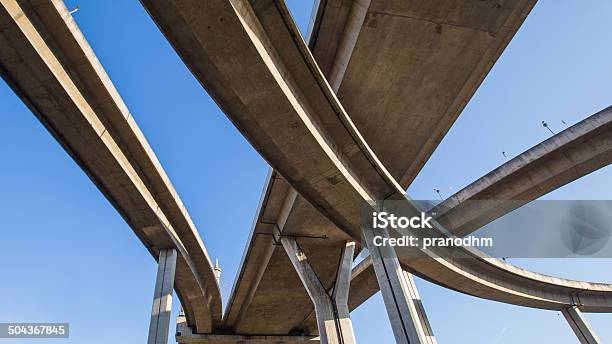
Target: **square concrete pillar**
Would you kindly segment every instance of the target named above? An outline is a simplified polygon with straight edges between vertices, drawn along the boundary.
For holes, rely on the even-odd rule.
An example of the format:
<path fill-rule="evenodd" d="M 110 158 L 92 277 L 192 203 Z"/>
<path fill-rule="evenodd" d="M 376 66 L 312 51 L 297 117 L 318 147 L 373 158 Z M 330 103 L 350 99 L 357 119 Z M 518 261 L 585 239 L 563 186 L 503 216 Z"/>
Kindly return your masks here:
<path fill-rule="evenodd" d="M 396 342 L 400 344 L 434 344 L 435 340 L 427 319 L 411 275 L 404 272 L 400 265 L 394 248 L 389 246 L 375 246 L 374 241 L 375 236 L 389 237 L 388 231 L 384 229 L 377 229 L 375 233 L 372 228 L 362 227 L 364 240 L 370 253 L 376 275 Z"/>
<path fill-rule="evenodd" d="M 151 317 L 147 344 L 167 344 L 168 339 L 172 301 L 173 288 L 176 269 L 177 252 L 173 249 L 161 249 L 159 255 L 157 277 L 155 287 Z"/>
<path fill-rule="evenodd" d="M 581 344 L 599 344 L 600 342 L 596 335 L 584 318 L 581 313 L 577 306 L 572 306 L 562 310 L 562 313 L 572 329 Z"/>

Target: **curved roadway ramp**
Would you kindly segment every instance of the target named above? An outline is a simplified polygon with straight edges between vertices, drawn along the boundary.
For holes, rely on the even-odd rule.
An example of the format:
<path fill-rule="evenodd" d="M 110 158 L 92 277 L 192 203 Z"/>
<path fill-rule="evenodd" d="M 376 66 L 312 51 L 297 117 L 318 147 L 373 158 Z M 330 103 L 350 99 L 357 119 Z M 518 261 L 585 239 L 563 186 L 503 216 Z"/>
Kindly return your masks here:
<path fill-rule="evenodd" d="M 90 178 L 126 221 L 154 258 L 158 259 L 160 249 L 175 248 L 178 253 L 175 282 L 175 289 L 186 312 L 188 323 L 202 333 L 209 333 L 221 324 L 221 300 L 219 288 L 213 273 L 211 262 L 201 239 L 184 206 L 146 140 L 62 1 L 30 1 L 0 0 L 0 73 L 8 84 Z"/>
<path fill-rule="evenodd" d="M 524 152 L 485 175 L 436 206 L 433 211 L 438 212 L 437 221 L 453 234 L 459 237 L 468 235 L 489 223 L 527 203 L 594 171 L 612 163 L 612 107 L 608 107 L 572 126 Z M 351 310 L 359 306 L 379 290 L 371 260 L 367 257 L 354 268 L 349 304 Z M 496 200 L 496 202 L 471 202 L 479 200 Z"/>
<path fill-rule="evenodd" d="M 361 242 L 359 209 L 363 202 L 373 199 L 402 199 L 407 207 L 415 208 L 403 194 L 403 189 L 377 158 L 346 113 L 309 52 L 283 3 L 275 1 L 235 1 L 224 3 L 196 3 L 189 1 L 142 1 L 160 28 L 197 78 L 241 132 L 289 184 L 284 186 L 274 176 L 269 179 L 267 191 L 277 187 L 284 196 L 273 200 L 269 219 L 265 209 L 260 210 L 250 245 L 255 246 L 260 237 L 268 237 L 268 246 L 274 231 L 303 238 L 301 243 L 318 275 L 324 276 L 334 271 L 337 260 L 324 258 L 347 237 Z M 575 303 L 575 294 L 579 292 L 584 311 L 612 311 L 612 286 L 556 279 L 518 269 L 470 250 L 460 252 L 471 259 L 457 260 L 444 258 L 444 252 L 427 251 L 422 259 L 402 261 L 407 268 L 435 283 L 466 293 L 490 299 L 533 307 L 561 309 Z M 316 329 L 304 326 L 303 320 L 312 308 L 305 306 L 309 301 L 290 265 L 286 256 L 262 245 L 262 250 L 247 248 L 243 267 L 251 260 L 264 264 L 243 269 L 233 293 L 232 300 L 240 296 L 240 302 L 233 301 L 225 317 L 227 325 L 237 333 L 314 333 Z M 309 206 L 296 206 L 301 198 L 291 192 L 290 185 L 338 228 L 331 228 L 310 217 L 293 218 L 291 209 L 302 210 Z M 265 192 L 262 204 L 268 204 L 270 192 Z M 448 235 L 445 229 L 438 225 L 439 235 Z M 243 291 L 238 290 L 243 279 L 247 285 Z M 248 286 L 253 281 L 260 284 L 253 289 Z M 239 312 L 231 319 L 233 306 Z M 269 226 L 258 232 L 259 225 Z"/>

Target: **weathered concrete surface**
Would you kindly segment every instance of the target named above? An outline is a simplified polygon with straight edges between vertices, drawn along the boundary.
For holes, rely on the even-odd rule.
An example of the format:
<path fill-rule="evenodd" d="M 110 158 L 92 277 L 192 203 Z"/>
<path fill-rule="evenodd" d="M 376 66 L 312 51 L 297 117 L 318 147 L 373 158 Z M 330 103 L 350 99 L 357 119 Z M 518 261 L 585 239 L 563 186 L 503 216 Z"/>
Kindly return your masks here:
<path fill-rule="evenodd" d="M 546 140 L 505 163 L 450 197 L 438 206 L 438 221 L 456 236 L 465 236 L 486 224 L 528 202 L 594 171 L 612 163 L 612 107 L 608 107 Z M 478 200 L 495 200 L 500 202 L 465 202 Z M 501 202 L 508 199 L 513 202 Z"/>
<path fill-rule="evenodd" d="M 62 1 L 29 1 L 1 0 L 0 11 L 0 71 L 4 79 L 83 170 L 123 217 L 156 260 L 160 249 L 175 248 L 178 252 L 175 289 L 186 312 L 189 323 L 203 333 L 210 333 L 221 321 L 221 301 L 219 289 L 214 277 L 210 260 L 201 239 L 184 206 L 140 130 Z"/>
<path fill-rule="evenodd" d="M 169 327 L 172 308 L 172 297 L 173 295 L 177 253 L 175 249 L 161 249 L 159 253 L 158 264 L 158 270 L 156 279 L 148 338 L 147 344 L 167 344 L 169 336 Z"/>
<path fill-rule="evenodd" d="M 320 344 L 319 338 L 315 336 L 283 335 L 249 335 L 227 334 L 194 334 L 189 326 L 188 326 L 184 317 L 180 316 L 177 319 L 176 342 L 183 344 L 204 344 L 208 343 L 223 344 L 281 344 Z"/>
<path fill-rule="evenodd" d="M 351 311 L 355 309 L 380 290 L 370 256 L 365 258 L 354 267 L 352 273 L 351 286 L 349 296 L 348 306 Z"/>
<path fill-rule="evenodd" d="M 341 230 L 305 226 L 306 233 L 286 223 L 282 225 L 285 234 L 300 235 L 322 232 L 335 237 L 346 235 L 360 241 L 360 207 L 367 199 L 402 199 L 405 205 L 416 211 L 411 202 L 404 197 L 402 188 L 388 172 L 365 142 L 329 87 L 300 36 L 282 2 L 235 0 L 221 3 L 198 3 L 162 1 L 143 1 L 158 25 L 197 78 L 238 128 L 273 167 L 306 199 Z M 438 284 L 480 297 L 540 308 L 560 309 L 571 302 L 572 295 L 579 291 L 585 308 L 591 311 L 612 310 L 612 286 L 557 279 L 525 271 L 486 257 L 470 250 L 459 250 L 471 259 L 459 260 L 445 259 L 433 251 L 417 261 L 402 261 L 409 269 Z M 285 283 L 296 277 L 288 270 L 270 267 L 270 271 L 286 271 L 282 279 L 264 273 L 260 286 L 268 295 L 255 293 L 246 312 L 250 311 L 259 296 L 259 314 L 242 321 L 244 327 L 260 333 L 274 325 L 273 331 L 281 331 L 280 325 L 272 321 L 277 310 L 282 310 L 288 300 L 295 301 L 292 316 L 300 310 L 303 290 L 295 289 L 300 281 Z M 290 321 L 284 321 L 285 333 L 311 330 L 303 326 L 291 327 Z M 309 256 L 332 249 L 324 244 L 313 245 Z M 273 253 L 269 264 L 288 265 Z M 328 270 L 334 260 L 329 260 L 319 269 Z M 441 236 L 445 235 L 443 228 L 435 225 Z M 272 283 L 264 285 L 267 277 Z M 335 238 L 325 243 L 338 242 Z"/>
<path fill-rule="evenodd" d="M 436 207 L 440 224 L 456 236 L 465 236 L 522 205 L 589 173 L 612 163 L 612 106 L 591 116 L 522 153 L 474 182 L 447 199 Z M 352 310 L 377 292 L 378 288 L 371 261 L 367 259 L 354 268 L 349 304 Z M 494 200 L 497 202 L 472 202 L 479 200 Z"/>
<path fill-rule="evenodd" d="M 299 232 L 314 236 L 327 233 L 327 239 L 315 239 L 299 238 L 300 246 L 306 250 L 311 265 L 327 290 L 332 289 L 336 272 L 336 263 L 349 236 L 340 231 L 328 232 L 329 222 L 323 217 L 303 198 L 298 196 L 296 191 L 288 185 L 286 181 L 276 173 L 271 171 L 267 181 L 260 205 L 242 261 L 241 269 L 237 277 L 231 297 L 234 301 L 228 304 L 224 318 L 226 330 L 231 329 L 237 333 L 246 334 L 268 333 L 275 334 L 285 334 L 292 331 L 298 333 L 316 333 L 316 321 L 312 303 L 301 283 L 280 243 L 279 231 L 286 234 Z M 267 332 L 259 332 L 263 328 Z"/>
<path fill-rule="evenodd" d="M 575 334 L 577 338 L 581 344 L 599 344 L 601 343 L 597 336 L 593 330 L 589 325 L 582 315 L 580 310 L 578 306 L 572 306 L 562 310 L 562 313 L 565 318 Z"/>
<path fill-rule="evenodd" d="M 400 178 L 410 170 L 413 175 L 422 166 L 409 166 L 417 155 L 428 157 L 436 146 L 419 141 L 412 135 L 392 135 L 404 141 L 395 146 L 378 133 L 395 129 L 406 130 L 421 129 L 429 131 L 431 135 L 420 139 L 436 138 L 436 145 L 448 128 L 437 127 L 439 121 L 452 123 L 505 46 L 534 2 L 518 2 L 504 4 L 504 9 L 482 8 L 482 15 L 490 19 L 495 15 L 497 22 L 507 21 L 498 37 L 478 35 L 476 30 L 464 29 L 463 42 L 474 42 L 483 38 L 480 44 L 487 45 L 487 50 L 460 60 L 470 68 L 455 61 L 456 67 L 463 70 L 453 75 L 457 78 L 470 79 L 459 87 L 461 80 L 450 86 L 447 75 L 438 73 L 429 77 L 430 87 L 421 87 L 422 79 L 405 80 L 400 83 L 394 83 L 389 89 L 380 85 L 367 88 L 367 95 L 360 97 L 344 97 L 348 90 L 367 86 L 370 81 L 358 67 L 368 63 L 369 75 L 385 75 L 392 73 L 413 74 L 414 63 L 409 63 L 411 50 L 426 49 L 427 53 L 447 47 L 439 33 L 430 38 L 436 45 L 429 47 L 423 47 L 423 41 L 405 40 L 396 44 L 390 52 L 373 56 L 371 52 L 380 41 L 390 36 L 389 30 L 394 31 L 384 21 L 378 28 L 364 27 L 366 13 L 370 6 L 369 1 L 321 1 L 316 9 L 311 28 L 310 46 L 329 83 L 342 99 L 343 106 L 355 108 L 351 113 L 352 118 L 359 117 L 367 126 L 356 123 L 361 132 L 372 139 L 371 145 L 375 151 L 391 152 L 392 150 L 415 155 L 405 160 L 391 160 L 383 162 L 393 165 L 398 172 L 395 177 Z M 267 309 L 270 295 L 260 304 L 251 305 L 253 293 L 266 294 L 258 285 L 263 274 L 274 276 L 287 273 L 287 265 L 275 265 L 275 269 L 267 268 L 267 260 L 260 260 L 250 254 L 267 245 L 269 253 L 274 249 L 260 240 L 248 242 L 254 244 L 246 249 L 240 273 L 233 290 L 225 317 L 225 326 L 239 331 L 252 330 L 239 325 L 243 321 L 253 324 L 264 318 L 258 310 L 245 318 L 246 309 Z M 303 209 L 303 221 L 311 225 L 316 224 L 320 233 L 333 232 L 335 226 L 324 218 L 313 208 L 306 205 L 309 209 Z M 441 92 L 451 95 L 461 107 L 451 106 L 439 113 L 424 102 L 419 103 L 423 96 L 439 104 L 435 96 Z M 276 194 L 276 189 L 266 188 L 264 204 L 259 208 L 266 211 L 268 218 L 275 218 L 274 209 L 267 210 L 265 201 L 285 199 L 284 190 Z M 397 112 L 397 104 L 408 100 L 411 106 L 420 103 L 421 108 L 410 113 L 430 115 L 413 119 L 405 112 Z M 422 31 L 428 31 L 431 26 L 431 20 L 405 18 L 412 26 Z M 468 19 L 466 13 L 446 3 L 437 4 L 440 11 L 445 10 L 472 22 L 474 18 Z M 368 112 L 372 98 L 379 100 L 386 97 L 386 102 L 377 104 L 376 112 Z M 427 17 L 432 8 L 423 7 L 415 10 L 416 15 Z M 294 319 L 283 318 L 268 322 L 276 324 L 293 323 Z M 314 313 L 299 328 L 310 327 L 314 324 Z M 436 62 L 425 59 L 419 65 L 420 69 L 425 64 L 434 69 Z M 402 181 L 402 186 L 406 187 L 414 176 Z M 350 78 L 344 78 L 350 60 Z M 334 255 L 339 251 L 337 246 L 329 249 Z M 333 278 L 331 267 L 324 276 Z M 360 49 L 353 52 L 359 36 Z M 326 253 L 325 257 L 332 261 L 338 259 Z M 477 4 L 467 1 L 463 6 L 469 7 Z M 250 277 L 253 270 L 259 271 L 254 279 Z M 254 232 L 261 232 L 261 226 L 255 225 Z M 371 19 L 378 14 L 372 12 L 366 15 Z M 438 17 L 440 25 L 447 25 L 442 18 Z M 378 116 L 385 117 L 386 121 L 378 121 Z M 420 128 L 409 127 L 420 122 Z M 377 1 L 373 5 L 382 6 L 383 2 Z M 340 53 L 336 53 L 337 46 L 344 50 Z M 289 291 L 296 287 L 288 283 Z M 466 49 L 470 50 L 470 44 L 465 43 Z M 456 47 L 449 48 L 457 53 Z M 328 286 L 332 281 L 325 279 Z M 317 248 L 320 253 L 324 248 Z"/>
<path fill-rule="evenodd" d="M 333 292 L 334 298 L 323 285 L 308 261 L 308 257 L 297 242 L 297 238 L 289 237 L 281 237 L 280 241 L 311 300 L 314 305 L 319 336 L 321 344 L 356 344 L 347 304 L 352 261 L 353 261 L 355 244 L 347 245 L 343 251 L 342 259 Z"/>
<path fill-rule="evenodd" d="M 318 9 L 314 14 L 309 46 L 320 68 L 363 137 L 390 173 L 405 187 L 411 183 L 505 48 L 534 5 L 536 0 L 508 0 L 504 1 L 456 0 L 406 1 L 375 0 L 320 0 Z"/>
<path fill-rule="evenodd" d="M 341 256 L 341 258 L 335 282 L 331 296 L 335 310 L 338 326 L 342 333 L 343 343 L 356 343 L 352 322 L 350 318 L 350 311 L 348 307 L 348 297 L 350 288 L 350 284 L 352 272 L 352 267 L 355 254 L 355 242 L 347 242 Z"/>
<path fill-rule="evenodd" d="M 365 225 L 363 228 L 363 239 L 370 253 L 370 257 L 382 295 L 387 313 L 392 329 L 396 343 L 401 344 L 427 344 L 429 339 L 426 333 L 426 328 L 421 320 L 420 310 L 416 302 L 414 297 L 416 290 L 411 290 L 414 285 L 407 277 L 411 275 L 403 270 L 398 259 L 395 249 L 389 246 L 381 246 L 379 247 L 374 244 L 374 237 L 378 234 L 386 238 L 390 237 L 386 228 L 377 232 Z"/>

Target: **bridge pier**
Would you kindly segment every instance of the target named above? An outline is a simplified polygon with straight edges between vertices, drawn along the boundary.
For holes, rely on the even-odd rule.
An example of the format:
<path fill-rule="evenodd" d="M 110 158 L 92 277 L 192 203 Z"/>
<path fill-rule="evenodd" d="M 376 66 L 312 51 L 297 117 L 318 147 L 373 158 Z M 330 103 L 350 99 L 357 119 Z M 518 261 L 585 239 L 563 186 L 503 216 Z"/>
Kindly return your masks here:
<path fill-rule="evenodd" d="M 168 340 L 172 301 L 172 297 L 176 267 L 177 253 L 175 249 L 161 249 L 159 255 L 157 277 L 154 294 L 149 331 L 147 344 L 166 344 Z"/>
<path fill-rule="evenodd" d="M 282 237 L 281 242 L 314 305 L 321 344 L 356 344 L 348 307 L 348 294 L 355 246 L 354 242 L 348 242 L 344 248 L 335 285 L 331 297 L 323 286 L 310 265 L 305 254 L 301 249 L 294 238 Z"/>
<path fill-rule="evenodd" d="M 375 272 L 395 338 L 397 344 L 436 344 L 435 338 L 421 302 L 417 289 L 411 274 L 402 270 L 394 248 L 389 246 L 376 246 L 373 241 L 375 235 L 373 229 L 363 227 L 363 236 L 371 257 Z M 387 229 L 377 230 L 377 234 L 389 237 Z"/>
<path fill-rule="evenodd" d="M 590 327 L 582 315 L 581 312 L 577 306 L 573 306 L 566 308 L 561 311 L 567 321 L 581 344 L 599 344 L 600 342 L 595 333 Z"/>

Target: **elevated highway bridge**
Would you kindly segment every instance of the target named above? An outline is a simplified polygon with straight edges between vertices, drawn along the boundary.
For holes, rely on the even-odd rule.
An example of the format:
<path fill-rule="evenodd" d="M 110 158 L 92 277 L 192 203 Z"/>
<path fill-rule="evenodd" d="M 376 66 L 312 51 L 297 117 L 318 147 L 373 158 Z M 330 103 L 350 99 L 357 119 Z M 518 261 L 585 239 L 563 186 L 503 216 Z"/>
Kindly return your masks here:
<path fill-rule="evenodd" d="M 62 1 L 24 1 L 2 0 L 0 8 L 0 72 L 7 83 L 82 169 L 126 221 L 154 258 L 158 259 L 161 251 L 172 249 L 177 252 L 174 288 L 186 312 L 188 323 L 201 332 L 211 332 L 221 324 L 221 298 L 218 284 L 214 276 L 211 261 L 198 232 L 180 198 L 129 111 Z"/>
<path fill-rule="evenodd" d="M 413 212 L 418 208 L 403 194 L 460 113 L 534 5 L 535 1 L 437 1 L 427 2 L 365 1 L 317 1 L 311 24 L 309 43 L 303 41 L 283 1 L 236 0 L 204 2 L 181 0 L 141 0 L 145 8 L 199 82 L 241 132 L 272 167 L 230 299 L 223 316 L 219 288 L 209 256 L 189 215 L 138 127 L 63 3 L 58 0 L 0 0 L 0 71 L 4 79 L 112 203 L 160 265 L 151 322 L 150 343 L 164 342 L 169 321 L 168 295 L 175 288 L 185 312 L 176 332 L 180 343 L 351 342 L 350 312 L 380 288 L 398 343 L 435 343 L 409 271 L 434 283 L 478 297 L 525 306 L 562 311 L 583 343 L 596 343 L 579 313 L 612 311 L 612 285 L 558 279 L 527 271 L 468 249 L 454 249 L 469 259 L 451 259 L 443 249 L 413 253 L 372 247 L 370 232 L 360 224 L 360 208 L 366 201 L 394 199 Z M 521 200 L 529 201 L 610 163 L 610 109 L 606 109 L 518 156 L 444 202 L 449 210 L 435 223 L 438 236 L 466 235 L 514 208 L 476 209 L 464 206 L 471 199 Z M 364 246 L 373 254 L 351 271 L 352 258 Z"/>
<path fill-rule="evenodd" d="M 293 253 L 308 257 L 308 262 L 324 288 L 330 289 L 334 283 L 325 278 L 336 274 L 345 237 L 363 244 L 359 212 L 360 206 L 368 200 L 383 199 L 405 200 L 407 208 L 414 205 L 405 198 L 403 188 L 380 160 L 346 111 L 333 90 L 334 81 L 325 78 L 296 28 L 282 2 L 232 1 L 223 5 L 193 6 L 189 3 L 144 1 L 144 5 L 194 75 L 242 133 L 287 182 L 293 188 L 334 225 L 334 230 L 302 215 L 293 221 L 292 215 L 298 201 L 289 188 L 278 188 L 287 193 L 271 203 L 267 190 L 263 200 L 279 209 L 278 215 L 255 223 L 277 228 L 276 242 L 286 237 L 309 237 L 300 241 L 301 252 L 293 252 L 283 243 L 289 257 L 273 253 L 261 253 L 263 257 L 270 255 L 270 268 L 256 266 L 248 278 L 244 298 L 249 303 L 247 308 L 238 302 L 237 314 L 232 318 L 232 303 L 225 318 L 237 333 L 268 332 L 290 333 L 297 330 L 308 334 L 312 327 L 294 322 L 303 320 L 303 314 L 286 316 L 277 323 L 278 315 L 268 310 L 285 310 L 288 298 L 294 315 L 308 295 L 314 301 L 312 292 L 296 289 L 299 281 L 307 285 L 305 276 L 290 275 L 291 266 L 298 267 L 291 259 Z M 574 305 L 573 295 L 580 290 L 583 311 L 608 311 L 610 286 L 562 280 L 524 271 L 472 251 L 465 251 L 465 255 L 473 259 L 460 261 L 444 258 L 443 252 L 425 252 L 422 260 L 401 260 L 405 268 L 433 282 L 470 294 L 490 299 L 533 307 L 561 310 Z M 398 263 L 381 260 L 380 267 L 388 274 L 376 273 L 378 282 L 401 291 L 383 290 L 383 296 L 390 295 L 387 299 L 398 300 L 406 288 L 397 269 Z M 411 328 L 401 313 L 390 316 L 392 322 L 397 319 L 397 336 L 422 341 L 419 329 Z M 414 307 L 396 304 L 388 307 L 388 311 L 405 307 L 414 319 Z M 282 284 L 274 282 L 283 270 L 287 272 Z M 233 37 L 231 44 L 222 43 L 224 34 Z M 260 291 L 251 289 L 253 279 L 260 284 Z M 310 239 L 327 235 L 325 243 Z M 233 294 L 239 295 L 240 276 Z M 243 266 L 248 266 L 249 246 Z M 440 235 L 446 235 L 446 230 L 439 226 Z M 277 182 L 268 183 L 273 190 Z M 335 250 L 335 259 L 328 255 Z M 279 287 L 290 292 L 283 294 Z M 255 257 L 256 264 L 263 261 Z"/>

